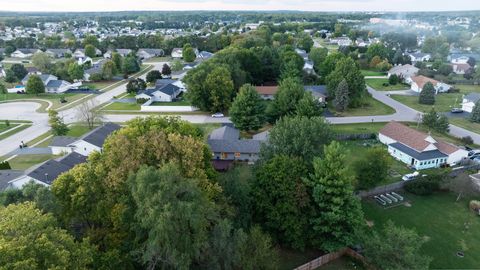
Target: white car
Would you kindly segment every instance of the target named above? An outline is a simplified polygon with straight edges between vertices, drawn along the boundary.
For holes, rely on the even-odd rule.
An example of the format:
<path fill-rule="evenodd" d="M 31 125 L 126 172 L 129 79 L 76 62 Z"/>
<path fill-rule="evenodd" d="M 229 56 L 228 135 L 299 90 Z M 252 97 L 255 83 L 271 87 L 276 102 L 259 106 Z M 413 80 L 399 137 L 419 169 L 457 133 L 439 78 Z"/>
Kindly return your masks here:
<path fill-rule="evenodd" d="M 416 172 L 409 174 L 404 175 L 402 178 L 403 181 L 409 181 L 414 179 L 420 174 L 417 171 Z"/>
<path fill-rule="evenodd" d="M 220 118 L 224 117 L 224 114 L 219 112 L 218 113 L 212 114 L 211 117 L 214 118 Z"/>

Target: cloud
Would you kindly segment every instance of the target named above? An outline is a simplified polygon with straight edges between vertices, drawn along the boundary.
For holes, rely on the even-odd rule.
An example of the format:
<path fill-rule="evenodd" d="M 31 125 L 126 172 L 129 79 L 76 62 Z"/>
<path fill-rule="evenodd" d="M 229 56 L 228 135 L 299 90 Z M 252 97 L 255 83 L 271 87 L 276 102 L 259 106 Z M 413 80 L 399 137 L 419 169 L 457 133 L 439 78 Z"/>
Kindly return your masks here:
<path fill-rule="evenodd" d="M 434 11 L 457 10 L 480 10 L 480 1 L 476 0 L 463 0 L 449 1 L 427 0 L 420 1 L 416 0 L 305 0 L 301 1 L 289 0 L 177 0 L 173 1 L 161 0 L 140 0 L 138 1 L 126 0 L 19 0 L 0 0 L 0 10 L 15 11 L 113 11 L 136 10 L 292 10 L 315 11 Z"/>

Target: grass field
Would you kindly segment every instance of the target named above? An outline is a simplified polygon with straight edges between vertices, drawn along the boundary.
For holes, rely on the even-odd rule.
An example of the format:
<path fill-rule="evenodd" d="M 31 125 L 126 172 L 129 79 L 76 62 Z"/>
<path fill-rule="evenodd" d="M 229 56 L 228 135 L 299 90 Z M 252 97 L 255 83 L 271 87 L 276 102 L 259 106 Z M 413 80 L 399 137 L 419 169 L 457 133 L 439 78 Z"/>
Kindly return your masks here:
<path fill-rule="evenodd" d="M 17 126 L 19 125 L 17 124 L 11 124 L 8 126 L 5 124 L 0 124 L 0 133 L 4 132 L 8 130 Z"/>
<path fill-rule="evenodd" d="M 430 268 L 437 269 L 478 269 L 479 265 L 478 255 L 480 252 L 480 217 L 472 212 L 468 209 L 468 200 L 465 199 L 455 203 L 456 195 L 451 193 L 440 193 L 429 196 L 416 196 L 408 193 L 404 195 L 411 202 L 411 207 L 401 206 L 385 210 L 370 200 L 364 200 L 362 203 L 366 219 L 374 222 L 374 228 L 380 229 L 387 220 L 392 220 L 395 224 L 416 230 L 418 234 L 429 240 L 424 245 L 421 252 L 433 258 Z M 455 255 L 459 251 L 464 252 L 465 258 L 460 258 Z M 468 224 L 468 229 L 466 229 L 466 224 Z"/>
<path fill-rule="evenodd" d="M 384 86 L 383 84 L 386 83 L 388 83 L 388 79 L 366 79 L 366 84 L 378 91 L 387 91 L 404 90 L 408 90 L 410 87 L 408 85 L 399 83 L 400 84 Z"/>
<path fill-rule="evenodd" d="M 134 103 L 113 102 L 105 107 L 102 108 L 102 110 L 130 110 L 139 111 L 141 106 L 140 104 Z"/>
<path fill-rule="evenodd" d="M 153 106 L 189 106 L 192 104 L 188 101 L 176 101 L 174 102 L 154 102 L 150 105 Z"/>
<path fill-rule="evenodd" d="M 464 93 L 478 92 L 476 93 L 480 92 L 480 85 L 465 85 L 458 84 L 454 85 L 455 88 L 460 89 L 460 92 L 466 94 Z"/>
<path fill-rule="evenodd" d="M 82 85 L 88 87 L 91 89 L 100 90 L 110 86 L 120 81 L 101 81 L 99 82 L 91 82 L 85 83 Z"/>
<path fill-rule="evenodd" d="M 362 75 L 365 76 L 385 76 L 387 75 L 386 72 L 383 72 L 371 70 L 361 70 Z"/>
<path fill-rule="evenodd" d="M 17 170 L 24 170 L 29 168 L 35 165 L 46 161 L 52 158 L 56 157 L 56 156 L 49 154 L 40 154 L 36 155 L 21 155 L 14 158 L 9 161 L 11 168 Z"/>
<path fill-rule="evenodd" d="M 25 94 L 7 93 L 9 94 L 0 95 L 0 101 L 28 100 L 32 99 L 43 100 L 47 100 L 53 103 L 51 109 L 55 109 L 73 102 L 87 95 L 88 94 L 76 94 L 72 93 L 60 94 L 50 94 L 46 93 L 37 95 L 31 94 Z M 48 106 L 48 102 L 43 102 L 41 108 L 37 110 L 44 113 Z M 67 101 L 67 103 L 60 103 L 60 99 L 63 95 Z"/>
<path fill-rule="evenodd" d="M 365 106 L 354 108 L 350 108 L 346 111 L 341 113 L 337 113 L 334 108 L 332 102 L 329 103 L 329 110 L 333 113 L 339 116 L 358 116 L 381 115 L 387 115 L 395 113 L 394 109 L 375 99 L 369 96 Z"/>
<path fill-rule="evenodd" d="M 429 105 L 419 104 L 418 100 L 418 96 L 409 96 L 395 95 L 391 95 L 392 98 L 418 111 L 422 112 L 426 112 L 430 111 L 433 106 L 437 112 L 446 112 L 450 111 L 454 107 L 458 107 L 460 102 L 462 101 L 462 93 L 445 93 L 443 94 L 439 94 L 435 96 L 435 105 Z"/>
<path fill-rule="evenodd" d="M 353 134 L 374 133 L 378 133 L 380 129 L 384 127 L 387 123 L 380 123 L 374 122 L 376 123 L 369 123 L 347 124 L 339 124 L 331 125 L 332 128 L 335 132 L 340 133 Z"/>
<path fill-rule="evenodd" d="M 461 118 L 450 118 L 449 120 L 450 124 L 452 124 L 460 127 L 473 132 L 480 133 L 480 123 L 476 123 L 472 122 L 467 119 Z"/>

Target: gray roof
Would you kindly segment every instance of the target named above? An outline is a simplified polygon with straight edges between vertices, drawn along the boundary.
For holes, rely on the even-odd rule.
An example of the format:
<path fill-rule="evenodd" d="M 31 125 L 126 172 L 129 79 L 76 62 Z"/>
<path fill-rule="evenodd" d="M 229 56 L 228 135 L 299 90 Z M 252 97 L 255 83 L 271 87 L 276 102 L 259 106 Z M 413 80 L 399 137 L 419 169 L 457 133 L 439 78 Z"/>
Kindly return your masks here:
<path fill-rule="evenodd" d="M 199 51 L 198 57 L 201 58 L 207 59 L 212 57 L 214 54 L 210 52 L 206 51 L 201 51 L 200 53 Z"/>
<path fill-rule="evenodd" d="M 266 141 L 268 140 L 269 135 L 269 131 L 266 131 L 259 133 L 253 136 L 253 140 Z"/>
<path fill-rule="evenodd" d="M 464 96 L 464 100 L 465 99 L 474 103 L 475 103 L 480 100 L 480 93 L 471 93 L 469 94 Z"/>
<path fill-rule="evenodd" d="M 40 75 L 36 75 L 34 76 L 39 76 L 43 83 L 45 84 L 47 80 L 51 77 L 55 79 L 58 78 L 54 76 L 49 74 L 42 74 Z M 28 81 L 29 77 L 33 75 L 32 74 L 28 74 L 22 79 L 22 82 L 27 81 Z"/>
<path fill-rule="evenodd" d="M 164 53 L 164 50 L 162 49 L 146 48 L 141 48 L 137 51 L 144 51 L 149 54 L 160 55 Z"/>
<path fill-rule="evenodd" d="M 119 125 L 112 123 L 107 123 L 103 125 L 99 127 L 98 127 L 86 134 L 81 138 L 82 140 L 98 147 L 102 147 L 107 137 L 112 133 L 117 130 L 121 128 Z"/>
<path fill-rule="evenodd" d="M 417 151 L 401 143 L 396 142 L 388 145 L 416 159 L 421 161 L 426 160 L 428 160 L 440 158 L 446 158 L 449 156 L 437 150 L 434 150 L 421 152 L 417 152 Z"/>
<path fill-rule="evenodd" d="M 305 85 L 304 88 L 305 91 L 313 92 L 312 93 L 314 96 L 319 95 L 323 95 L 321 96 L 327 97 L 328 96 L 328 92 L 326 86 L 327 85 Z"/>
<path fill-rule="evenodd" d="M 169 84 L 159 89 L 155 89 L 162 92 L 170 96 L 174 95 L 180 88 L 178 86 L 171 84 Z"/>
<path fill-rule="evenodd" d="M 59 147 L 63 147 L 67 146 L 72 143 L 78 140 L 78 138 L 65 136 L 55 136 L 49 146 L 51 147 L 55 147 L 55 146 Z"/>
<path fill-rule="evenodd" d="M 50 80 L 46 86 L 48 88 L 57 88 L 61 86 L 64 82 L 65 82 L 67 81 L 59 80 Z"/>
<path fill-rule="evenodd" d="M 23 171 L 15 170 L 0 170 L 0 191 L 4 190 L 9 186 L 9 182 L 23 175 L 24 173 Z"/>
<path fill-rule="evenodd" d="M 32 54 L 38 51 L 38 49 L 28 48 L 18 48 L 17 50 L 23 53 L 24 54 Z"/>
<path fill-rule="evenodd" d="M 239 130 L 232 127 L 227 126 L 223 126 L 223 127 L 216 129 L 211 132 L 209 136 L 209 140 L 239 140 L 240 136 L 240 134 Z"/>
<path fill-rule="evenodd" d="M 262 141 L 254 140 L 207 140 L 210 147 L 213 152 L 234 153 L 259 153 Z"/>
<path fill-rule="evenodd" d="M 122 55 L 127 55 L 131 53 L 133 51 L 130 49 L 116 49 L 116 53 L 117 52 Z"/>
<path fill-rule="evenodd" d="M 178 80 L 168 79 L 158 79 L 155 83 L 155 87 L 157 88 L 161 88 L 169 84 L 175 83 Z"/>
<path fill-rule="evenodd" d="M 86 162 L 86 157 L 75 152 L 73 152 L 59 159 L 55 160 L 56 159 L 49 160 L 36 167 L 29 172 L 28 171 L 26 175 L 37 180 L 45 183 L 51 185 L 56 178 L 61 174 L 69 170 L 78 164 Z"/>
<path fill-rule="evenodd" d="M 71 54 L 72 53 L 70 49 L 47 49 L 46 52 L 50 52 L 56 55 L 63 55 L 69 53 L 67 54 Z"/>

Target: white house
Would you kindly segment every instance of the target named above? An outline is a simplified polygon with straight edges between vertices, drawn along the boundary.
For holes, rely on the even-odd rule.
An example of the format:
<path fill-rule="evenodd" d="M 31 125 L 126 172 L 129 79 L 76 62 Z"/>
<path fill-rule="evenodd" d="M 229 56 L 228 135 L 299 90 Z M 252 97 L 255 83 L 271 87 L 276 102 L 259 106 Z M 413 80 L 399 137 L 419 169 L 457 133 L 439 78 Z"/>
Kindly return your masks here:
<path fill-rule="evenodd" d="M 136 99 L 144 99 L 149 101 L 148 104 L 150 104 L 153 102 L 172 102 L 178 97 L 180 93 L 185 91 L 184 85 L 175 80 L 169 79 L 161 79 L 156 82 L 155 88 L 149 89 L 142 92 L 135 96 Z M 181 88 L 183 85 L 183 89 Z"/>
<path fill-rule="evenodd" d="M 414 53 L 408 53 L 407 56 L 409 56 L 411 61 L 414 62 L 423 62 L 430 61 L 431 57 L 431 55 L 427 53 L 416 52 Z"/>
<path fill-rule="evenodd" d="M 151 59 L 149 58 L 164 56 L 164 50 L 162 49 L 140 48 L 137 52 L 137 57 L 141 59 Z"/>
<path fill-rule="evenodd" d="M 404 64 L 406 65 L 400 65 L 392 67 L 388 72 L 388 77 L 395 74 L 396 75 L 400 78 L 405 79 L 409 78 L 416 75 L 418 73 L 419 69 L 414 66 L 409 64 Z"/>
<path fill-rule="evenodd" d="M 183 49 L 181 48 L 176 48 L 172 49 L 171 57 L 176 58 L 182 58 L 183 56 Z"/>
<path fill-rule="evenodd" d="M 405 80 L 406 83 L 410 84 L 412 90 L 418 93 L 420 93 L 427 82 L 428 82 L 432 83 L 435 89 L 437 94 L 439 93 L 446 92 L 450 89 L 451 89 L 451 86 L 442 82 L 420 75 L 421 76 L 416 76 L 410 77 Z"/>
<path fill-rule="evenodd" d="M 451 59 L 451 63 L 454 64 L 467 64 L 469 60 L 469 57 L 467 56 L 460 56 L 452 58 Z"/>
<path fill-rule="evenodd" d="M 480 93 L 471 93 L 467 95 L 466 95 L 463 97 L 462 106 L 463 111 L 471 113 L 473 110 L 477 102 L 480 101 Z"/>
<path fill-rule="evenodd" d="M 62 58 L 66 56 L 64 55 L 72 55 L 72 53 L 70 49 L 48 49 L 44 52 L 47 53 L 50 57 L 55 58 Z"/>
<path fill-rule="evenodd" d="M 115 50 L 109 50 L 105 53 L 103 55 L 104 58 L 109 59 L 112 57 L 113 52 L 115 52 L 119 54 L 120 56 L 125 57 L 129 55 L 132 51 L 131 49 L 117 49 Z"/>
<path fill-rule="evenodd" d="M 73 147 L 69 145 L 79 140 L 77 139 L 79 138 L 64 136 L 54 136 L 49 146 L 51 150 L 53 155 L 60 155 L 73 152 Z"/>
<path fill-rule="evenodd" d="M 10 56 L 14 58 L 22 58 L 22 59 L 31 57 L 37 52 L 41 50 L 36 49 L 32 49 L 20 48 L 16 50 L 10 55 Z"/>
<path fill-rule="evenodd" d="M 85 50 L 83 49 L 77 49 L 73 54 L 73 56 L 75 59 L 84 58 L 86 57 L 85 52 Z M 99 49 L 95 48 L 95 56 L 101 56 L 102 54 L 102 53 Z"/>
<path fill-rule="evenodd" d="M 104 143 L 107 137 L 116 130 L 120 129 L 119 125 L 111 123 L 107 123 L 93 130 L 86 134 L 76 141 L 68 145 L 73 151 L 82 155 L 86 156 L 90 155 L 93 151 L 101 152 Z"/>
<path fill-rule="evenodd" d="M 45 87 L 45 92 L 48 93 L 62 93 L 68 91 L 69 89 L 77 87 L 81 85 L 81 83 L 78 83 L 72 84 L 68 82 L 63 80 L 59 80 L 56 76 L 49 74 L 40 74 L 42 75 L 37 75 L 42 81 Z M 26 86 L 29 78 L 35 74 L 28 74 L 22 79 L 22 83 L 25 87 Z"/>
<path fill-rule="evenodd" d="M 427 134 L 394 121 L 392 121 L 380 130 L 378 139 L 384 144 L 388 146 L 388 151 L 390 155 L 417 170 L 433 168 L 437 168 L 444 164 L 453 165 L 457 164 L 468 156 L 468 151 L 451 144 L 438 140 Z"/>

